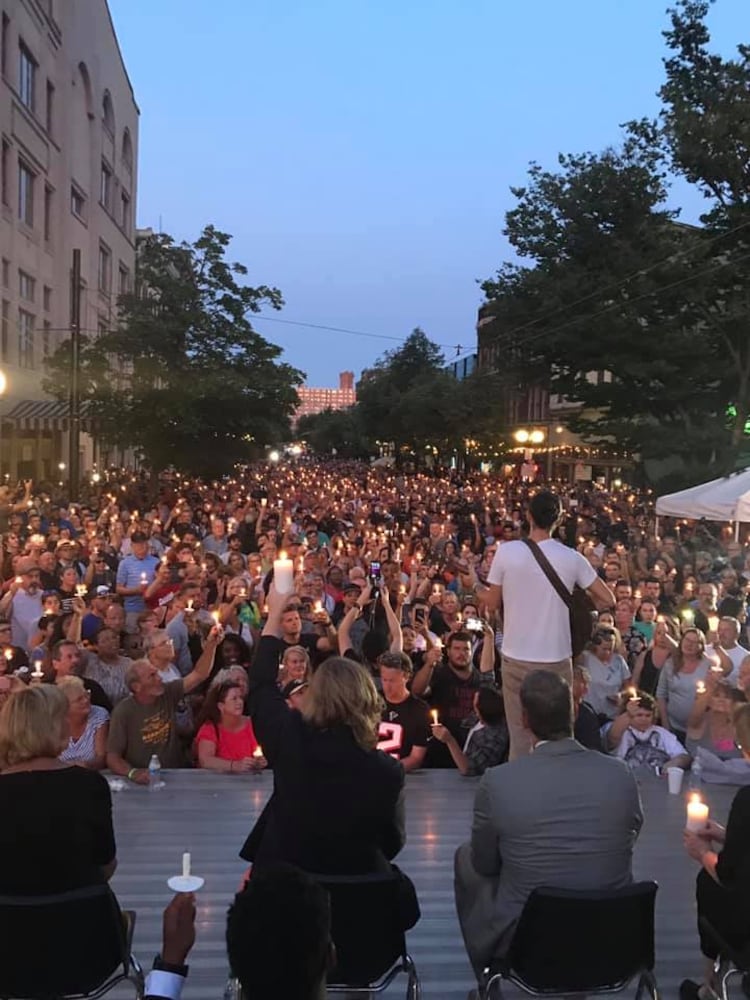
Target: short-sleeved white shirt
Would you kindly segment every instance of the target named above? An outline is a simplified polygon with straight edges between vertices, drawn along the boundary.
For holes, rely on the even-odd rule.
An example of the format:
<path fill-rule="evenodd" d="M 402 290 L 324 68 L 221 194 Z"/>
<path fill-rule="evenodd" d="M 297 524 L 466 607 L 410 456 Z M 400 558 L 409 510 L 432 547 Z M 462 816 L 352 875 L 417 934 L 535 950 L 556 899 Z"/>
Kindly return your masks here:
<path fill-rule="evenodd" d="M 504 622 L 503 655 L 522 661 L 545 663 L 556 662 L 571 656 L 572 651 L 568 608 L 541 569 L 527 545 L 521 541 L 510 541 L 498 547 L 487 578 L 489 583 L 500 585 L 503 590 Z M 540 543 L 540 548 L 571 593 L 576 584 L 586 590 L 596 581 L 597 575 L 590 563 L 578 552 L 553 539 L 546 539 Z"/>

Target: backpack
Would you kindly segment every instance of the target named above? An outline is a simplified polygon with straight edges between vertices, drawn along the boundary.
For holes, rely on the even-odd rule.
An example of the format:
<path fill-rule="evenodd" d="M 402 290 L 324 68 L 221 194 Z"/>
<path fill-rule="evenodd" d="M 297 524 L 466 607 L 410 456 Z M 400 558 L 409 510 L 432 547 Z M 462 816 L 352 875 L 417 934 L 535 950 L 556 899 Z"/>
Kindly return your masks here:
<path fill-rule="evenodd" d="M 632 769 L 641 767 L 658 772 L 670 758 L 669 754 L 658 745 L 660 735 L 656 732 L 652 732 L 646 740 L 639 740 L 634 735 L 634 743 L 627 751 L 624 760 Z M 634 732 L 630 728 L 628 732 Z"/>

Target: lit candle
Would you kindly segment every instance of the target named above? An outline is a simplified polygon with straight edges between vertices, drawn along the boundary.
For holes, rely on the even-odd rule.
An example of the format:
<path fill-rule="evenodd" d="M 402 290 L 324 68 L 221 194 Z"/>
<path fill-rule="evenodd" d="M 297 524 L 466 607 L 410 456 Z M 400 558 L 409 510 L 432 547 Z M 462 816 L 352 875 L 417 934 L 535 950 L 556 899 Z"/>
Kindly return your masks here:
<path fill-rule="evenodd" d="M 263 751 L 262 746 L 258 745 L 253 752 L 252 756 L 257 759 L 263 757 Z"/>
<path fill-rule="evenodd" d="M 12 660 L 14 655 L 12 647 L 6 647 L 4 651 L 4 655 L 5 659 L 9 662 Z"/>
<path fill-rule="evenodd" d="M 23 581 L 21 576 L 16 576 L 15 580 L 15 584 L 17 585 L 21 585 Z"/>
<path fill-rule="evenodd" d="M 687 608 L 682 611 L 681 616 L 683 620 L 686 624 L 691 624 L 694 620 L 694 613 L 691 609 Z"/>
<path fill-rule="evenodd" d="M 191 612 L 193 611 L 194 599 L 190 598 L 187 602 L 186 610 Z"/>
<path fill-rule="evenodd" d="M 87 588 L 85 584 L 77 584 L 75 590 L 76 588 L 76 594 L 79 598 L 83 598 L 87 592 Z"/>
<path fill-rule="evenodd" d="M 438 717 L 438 713 L 436 709 L 431 709 L 432 724 L 436 726 L 439 722 Z"/>
<path fill-rule="evenodd" d="M 42 668 L 42 660 L 34 660 L 34 670 L 32 675 L 35 679 L 39 679 L 43 678 L 44 674 Z"/>
<path fill-rule="evenodd" d="M 709 615 L 708 618 L 709 630 L 714 633 L 718 629 L 719 619 L 718 615 Z"/>
<path fill-rule="evenodd" d="M 211 612 L 211 616 L 213 619 L 216 626 L 218 626 L 220 622 L 220 614 L 219 610 L 215 610 Z"/>
<path fill-rule="evenodd" d="M 706 692 L 706 687 L 705 683 L 700 679 L 696 684 L 696 695 L 704 695 Z"/>
<path fill-rule="evenodd" d="M 286 558 L 286 553 L 283 551 L 279 553 L 279 558 L 273 562 L 275 590 L 280 594 L 288 594 L 292 592 L 294 587 L 294 569 L 293 560 Z"/>
<path fill-rule="evenodd" d="M 320 601 L 316 601 L 315 600 L 313 609 L 316 614 L 321 612 L 322 610 L 322 604 Z"/>
<path fill-rule="evenodd" d="M 147 574 L 145 571 L 140 573 L 140 581 L 141 585 L 143 585 L 147 583 Z"/>
<path fill-rule="evenodd" d="M 693 793 L 687 803 L 687 817 L 686 830 L 693 832 L 698 832 L 704 829 L 708 821 L 709 812 L 708 805 L 703 802 L 698 794 Z"/>

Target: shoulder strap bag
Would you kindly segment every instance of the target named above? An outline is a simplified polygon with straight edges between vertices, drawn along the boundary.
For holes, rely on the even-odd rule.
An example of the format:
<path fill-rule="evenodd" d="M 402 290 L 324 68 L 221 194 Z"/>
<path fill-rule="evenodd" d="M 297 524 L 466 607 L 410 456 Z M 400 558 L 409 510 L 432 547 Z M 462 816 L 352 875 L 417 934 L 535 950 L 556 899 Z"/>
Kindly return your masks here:
<path fill-rule="evenodd" d="M 569 614 L 572 654 L 575 659 L 582 652 L 591 637 L 594 621 L 593 617 L 595 610 L 593 603 L 585 590 L 576 585 L 572 594 L 569 592 L 552 565 L 536 542 L 528 538 L 521 539 L 527 546 L 548 580 L 568 608 Z"/>

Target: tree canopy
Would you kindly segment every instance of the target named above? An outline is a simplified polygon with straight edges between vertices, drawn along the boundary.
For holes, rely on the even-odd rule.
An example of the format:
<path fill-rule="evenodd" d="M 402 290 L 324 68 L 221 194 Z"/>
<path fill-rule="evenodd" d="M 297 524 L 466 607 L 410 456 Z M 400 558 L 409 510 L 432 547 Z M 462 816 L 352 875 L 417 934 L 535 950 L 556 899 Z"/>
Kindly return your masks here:
<path fill-rule="evenodd" d="M 750 215 L 750 67 L 748 46 L 739 46 L 737 59 L 724 59 L 708 51 L 707 0 L 681 0 L 670 12 L 661 113 L 655 121 L 639 120 L 626 124 L 621 145 L 598 153 L 560 155 L 556 171 L 532 163 L 526 185 L 512 189 L 516 204 L 506 215 L 505 232 L 518 258 L 482 284 L 506 384 L 535 382 L 581 406 L 572 426 L 593 443 L 605 440 L 639 454 L 654 476 L 678 469 L 683 478 L 698 478 L 710 463 L 729 470 L 741 456 L 750 405 L 750 339 L 747 328 L 750 282 Z M 670 182 L 675 173 L 697 188 L 707 200 L 700 227 L 682 224 L 679 211 L 669 208 Z"/>
<path fill-rule="evenodd" d="M 118 301 L 118 323 L 104 334 L 82 336 L 81 363 L 82 398 L 88 401 L 88 412 L 103 440 L 140 450 L 148 464 L 158 469 L 172 464 L 187 472 L 210 476 L 226 472 L 235 463 L 254 459 L 268 446 L 288 437 L 291 416 L 298 402 L 295 386 L 302 382 L 302 372 L 278 360 L 282 351 L 255 332 L 248 317 L 266 305 L 279 310 L 284 303 L 278 289 L 266 286 L 251 287 L 242 283 L 247 267 L 225 260 L 231 237 L 208 225 L 194 243 L 179 243 L 166 234 L 151 235 L 138 244 L 136 287 Z M 66 399 L 70 376 L 69 343 L 63 344 L 49 363 L 48 390 Z"/>

